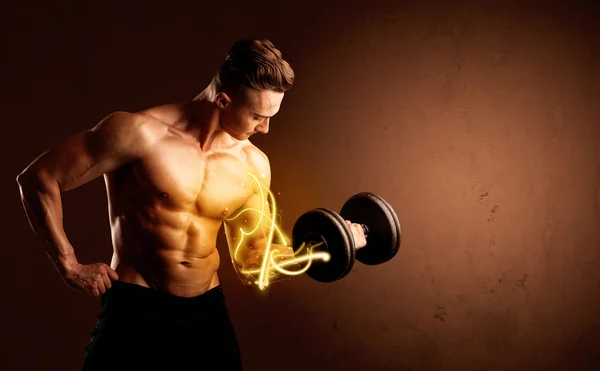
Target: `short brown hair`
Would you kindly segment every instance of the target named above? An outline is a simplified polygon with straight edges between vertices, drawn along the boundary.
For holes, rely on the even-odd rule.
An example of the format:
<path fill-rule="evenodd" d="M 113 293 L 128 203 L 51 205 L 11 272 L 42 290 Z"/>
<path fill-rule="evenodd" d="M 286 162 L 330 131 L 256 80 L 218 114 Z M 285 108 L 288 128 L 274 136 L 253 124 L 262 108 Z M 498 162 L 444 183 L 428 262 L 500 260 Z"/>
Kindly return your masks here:
<path fill-rule="evenodd" d="M 267 39 L 245 38 L 234 42 L 213 80 L 218 90 L 233 93 L 241 87 L 246 87 L 258 90 L 271 90 L 279 92 L 285 92 L 292 88 L 295 76 L 290 64 L 282 58 L 282 53 Z"/>

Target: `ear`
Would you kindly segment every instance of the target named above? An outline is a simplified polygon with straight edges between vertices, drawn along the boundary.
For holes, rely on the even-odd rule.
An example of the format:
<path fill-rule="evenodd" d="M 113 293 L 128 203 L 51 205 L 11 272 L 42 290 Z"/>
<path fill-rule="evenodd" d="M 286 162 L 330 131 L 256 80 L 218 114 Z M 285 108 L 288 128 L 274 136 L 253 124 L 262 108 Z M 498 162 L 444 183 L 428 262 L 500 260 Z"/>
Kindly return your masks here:
<path fill-rule="evenodd" d="M 224 109 L 225 108 L 229 105 L 231 104 L 231 99 L 227 94 L 223 92 L 218 92 L 220 93 L 217 93 L 215 101 L 217 105 L 220 109 Z"/>

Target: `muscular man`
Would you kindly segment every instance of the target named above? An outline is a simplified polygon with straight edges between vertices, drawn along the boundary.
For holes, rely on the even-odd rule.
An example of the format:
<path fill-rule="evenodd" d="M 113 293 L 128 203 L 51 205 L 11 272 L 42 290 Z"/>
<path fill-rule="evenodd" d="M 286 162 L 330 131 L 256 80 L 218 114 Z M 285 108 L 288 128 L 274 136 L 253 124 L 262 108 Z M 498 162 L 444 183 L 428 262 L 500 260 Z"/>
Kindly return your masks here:
<path fill-rule="evenodd" d="M 167 362 L 169 371 L 191 366 L 200 370 L 241 370 L 242 366 L 237 340 L 229 318 L 217 272 L 221 258 L 216 247 L 217 233 L 224 226 L 234 267 L 243 281 L 249 284 L 256 278 L 239 273 L 242 268 L 256 266 L 266 245 L 264 233 L 248 236 L 240 248 L 240 231 L 256 221 L 256 217 L 232 218 L 239 210 L 261 207 L 262 199 L 255 178 L 268 190 L 271 176 L 268 157 L 248 140 L 255 133 L 268 133 L 271 118 L 278 112 L 285 92 L 292 88 L 294 71 L 269 40 L 243 39 L 234 44 L 209 85 L 195 98 L 187 102 L 163 105 L 138 112 L 113 112 L 92 128 L 68 139 L 39 156 L 17 177 L 23 204 L 33 230 L 43 239 L 46 252 L 65 281 L 72 288 L 101 297 L 102 310 L 85 353 L 84 370 L 138 369 Z M 63 228 L 62 220 L 61 193 L 79 186 L 104 175 L 108 197 L 113 253 L 111 264 L 83 264 L 79 262 Z M 364 235 L 359 225 L 347 221 L 351 226 L 358 247 L 365 246 Z M 242 250 L 234 257 L 232 253 L 234 245 Z"/>

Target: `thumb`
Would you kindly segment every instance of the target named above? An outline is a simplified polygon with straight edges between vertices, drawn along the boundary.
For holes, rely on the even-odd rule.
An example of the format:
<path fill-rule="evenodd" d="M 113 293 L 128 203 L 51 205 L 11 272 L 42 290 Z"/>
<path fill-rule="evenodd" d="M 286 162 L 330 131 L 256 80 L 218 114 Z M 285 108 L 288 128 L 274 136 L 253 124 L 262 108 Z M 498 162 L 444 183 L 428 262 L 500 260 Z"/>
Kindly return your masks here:
<path fill-rule="evenodd" d="M 110 279 L 113 280 L 118 280 L 119 278 L 118 274 L 114 271 L 111 267 L 107 266 L 107 273 Z"/>

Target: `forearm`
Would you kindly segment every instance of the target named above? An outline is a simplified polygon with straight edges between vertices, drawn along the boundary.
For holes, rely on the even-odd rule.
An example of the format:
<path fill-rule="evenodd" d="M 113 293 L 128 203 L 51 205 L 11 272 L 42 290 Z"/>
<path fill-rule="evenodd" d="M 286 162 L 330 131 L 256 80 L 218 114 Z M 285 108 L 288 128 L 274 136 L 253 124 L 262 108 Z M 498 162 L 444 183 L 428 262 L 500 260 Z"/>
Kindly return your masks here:
<path fill-rule="evenodd" d="M 271 243 L 267 244 L 265 240 L 259 240 L 231 252 L 235 269 L 242 281 L 249 285 L 256 285 L 261 286 L 260 282 L 274 282 L 279 280 L 286 275 L 281 272 L 289 269 L 293 269 L 294 261 L 294 252 L 292 247 L 280 244 Z"/>
<path fill-rule="evenodd" d="M 287 246 L 279 244 L 276 244 L 272 243 L 269 248 L 269 252 L 272 253 L 275 258 L 276 261 L 281 262 L 285 260 L 287 260 L 294 257 L 294 251 L 292 246 Z M 263 253 L 267 251 L 266 250 L 265 248 Z"/>
<path fill-rule="evenodd" d="M 23 173 L 18 177 L 17 181 L 19 185 L 22 203 L 31 227 L 36 235 L 40 237 L 44 243 L 44 249 L 58 271 L 62 274 L 78 263 L 73 248 L 66 235 L 63 226 L 63 217 L 61 196 L 61 192 L 57 183 L 47 179 L 38 174 Z"/>

